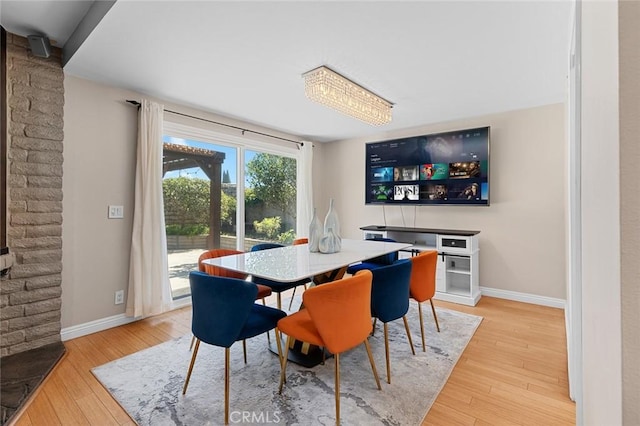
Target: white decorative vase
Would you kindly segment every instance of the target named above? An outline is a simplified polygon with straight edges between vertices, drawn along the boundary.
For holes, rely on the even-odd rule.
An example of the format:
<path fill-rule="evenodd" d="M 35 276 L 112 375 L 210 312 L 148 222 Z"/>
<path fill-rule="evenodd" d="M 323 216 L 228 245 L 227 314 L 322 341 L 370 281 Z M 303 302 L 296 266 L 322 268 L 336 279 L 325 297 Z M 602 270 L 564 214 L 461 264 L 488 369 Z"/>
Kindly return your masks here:
<path fill-rule="evenodd" d="M 334 231 L 333 228 L 329 228 L 327 234 L 326 232 L 320 241 L 319 248 L 320 252 L 327 254 L 339 252 L 341 248 L 341 240 Z"/>
<path fill-rule="evenodd" d="M 323 234 L 323 229 L 322 224 L 319 219 L 317 215 L 316 208 L 314 208 L 313 217 L 309 227 L 309 235 L 308 247 L 310 252 L 319 252 L 319 244 Z"/>
<path fill-rule="evenodd" d="M 324 235 L 328 234 L 329 229 L 332 229 L 336 236 L 341 240 L 341 236 L 339 219 L 336 211 L 334 207 L 334 200 L 330 198 L 330 206 L 324 221 Z"/>
<path fill-rule="evenodd" d="M 330 206 L 324 221 L 323 234 L 319 244 L 319 251 L 322 253 L 335 253 L 341 251 L 341 244 L 340 225 L 337 213 L 334 207 L 334 200 L 330 198 Z"/>

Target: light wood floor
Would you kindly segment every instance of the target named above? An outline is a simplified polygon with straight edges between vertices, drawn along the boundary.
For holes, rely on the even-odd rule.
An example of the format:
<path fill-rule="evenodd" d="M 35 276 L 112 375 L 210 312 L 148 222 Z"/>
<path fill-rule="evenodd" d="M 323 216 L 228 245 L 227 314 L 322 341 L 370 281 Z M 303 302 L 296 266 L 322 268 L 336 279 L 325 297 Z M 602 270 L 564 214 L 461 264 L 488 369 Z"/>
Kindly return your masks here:
<path fill-rule="evenodd" d="M 422 425 L 575 425 L 575 405 L 568 397 L 566 341 L 564 327 L 564 314 L 562 310 L 486 297 L 483 297 L 476 308 L 436 301 L 437 306 L 483 316 L 483 320 Z M 183 309 L 65 342 L 68 354 L 49 377 L 36 396 L 17 421 L 16 425 L 70 425 L 75 424 L 106 425 L 131 425 L 135 424 L 93 376 L 89 369 L 190 332 L 190 308 Z"/>

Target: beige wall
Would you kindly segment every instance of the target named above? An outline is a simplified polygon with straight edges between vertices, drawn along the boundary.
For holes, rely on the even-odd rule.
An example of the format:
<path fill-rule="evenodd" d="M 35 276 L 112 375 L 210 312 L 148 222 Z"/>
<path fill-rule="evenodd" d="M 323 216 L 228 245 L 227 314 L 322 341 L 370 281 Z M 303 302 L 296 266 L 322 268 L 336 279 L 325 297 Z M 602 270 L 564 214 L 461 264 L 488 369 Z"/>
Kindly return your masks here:
<path fill-rule="evenodd" d="M 124 101 L 128 99 L 139 100 L 143 96 L 137 93 L 106 86 L 71 76 L 65 76 L 65 138 L 64 142 L 63 217 L 62 326 L 64 328 L 123 314 L 125 305 L 114 305 L 114 291 L 128 289 L 128 276 L 134 193 L 137 120 L 136 108 Z M 165 108 L 248 128 L 246 124 L 165 102 Z M 227 134 L 239 136 L 241 132 L 166 114 L 166 119 Z M 124 219 L 107 219 L 108 205 L 124 205 Z M 255 130 L 290 139 L 294 136 L 253 126 Z M 254 136 L 255 140 L 269 144 L 291 145 L 287 142 L 280 142 Z"/>
<path fill-rule="evenodd" d="M 640 134 L 640 60 L 640 1 L 625 1 L 619 3 L 620 103 L 620 181 L 621 203 L 621 276 L 622 332 L 623 424 L 640 424 L 640 364 L 640 287 L 640 198 L 640 180 L 638 176 L 638 165 L 640 161 L 640 144 L 638 138 Z"/>
<path fill-rule="evenodd" d="M 364 206 L 365 142 L 374 140 L 353 140 L 330 143 L 313 152 L 317 167 L 321 170 L 314 195 L 317 207 L 322 214 L 327 210 L 329 197 L 335 198 L 344 237 L 361 238 L 360 226 L 382 224 L 386 213 L 386 225 L 479 230 L 480 256 L 480 286 L 565 300 L 565 206 L 566 154 L 565 107 L 563 103 L 430 126 L 400 133 L 381 135 L 377 140 L 487 125 L 491 126 L 490 167 L 491 203 L 490 207 L 472 207 L 436 206 L 412 207 L 386 206 Z"/>
<path fill-rule="evenodd" d="M 67 75 L 65 81 L 65 125 L 63 190 L 64 194 L 63 211 L 64 225 L 63 229 L 62 314 L 62 324 L 63 328 L 124 313 L 124 305 L 114 305 L 114 291 L 127 290 L 133 201 L 133 187 L 135 167 L 137 117 L 135 107 L 125 104 L 124 100 L 136 95 L 129 92 L 103 86 Z M 107 219 L 107 210 L 109 205 L 124 205 L 124 219 Z"/>

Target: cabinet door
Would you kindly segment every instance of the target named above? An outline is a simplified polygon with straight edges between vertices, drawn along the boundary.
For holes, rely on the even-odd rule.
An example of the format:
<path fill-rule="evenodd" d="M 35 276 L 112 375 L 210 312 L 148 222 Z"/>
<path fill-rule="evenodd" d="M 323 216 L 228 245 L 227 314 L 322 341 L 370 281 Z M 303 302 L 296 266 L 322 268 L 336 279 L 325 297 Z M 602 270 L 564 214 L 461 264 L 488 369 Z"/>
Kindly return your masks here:
<path fill-rule="evenodd" d="M 468 297 L 471 295 L 471 270 L 470 257 L 466 256 L 445 255 L 446 273 L 446 288 L 448 293 Z"/>
<path fill-rule="evenodd" d="M 446 263 L 445 256 L 439 254 L 437 258 L 436 277 L 436 291 L 441 292 L 446 292 Z"/>

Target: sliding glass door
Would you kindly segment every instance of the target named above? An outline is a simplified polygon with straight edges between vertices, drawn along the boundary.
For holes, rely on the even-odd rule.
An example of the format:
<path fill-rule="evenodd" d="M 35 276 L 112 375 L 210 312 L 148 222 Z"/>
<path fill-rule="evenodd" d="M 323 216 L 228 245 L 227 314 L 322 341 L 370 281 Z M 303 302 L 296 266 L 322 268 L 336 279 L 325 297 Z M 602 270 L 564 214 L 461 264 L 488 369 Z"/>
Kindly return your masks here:
<path fill-rule="evenodd" d="M 165 135 L 163 139 L 163 189 L 169 272 L 173 300 L 190 296 L 188 277 L 189 272 L 198 269 L 198 258 L 204 251 L 215 248 L 224 248 L 249 251 L 254 244 L 267 241 L 288 244 L 295 238 L 296 223 L 297 165 L 295 150 L 273 150 L 266 152 L 250 141 L 239 140 L 177 125 L 165 123 Z"/>

